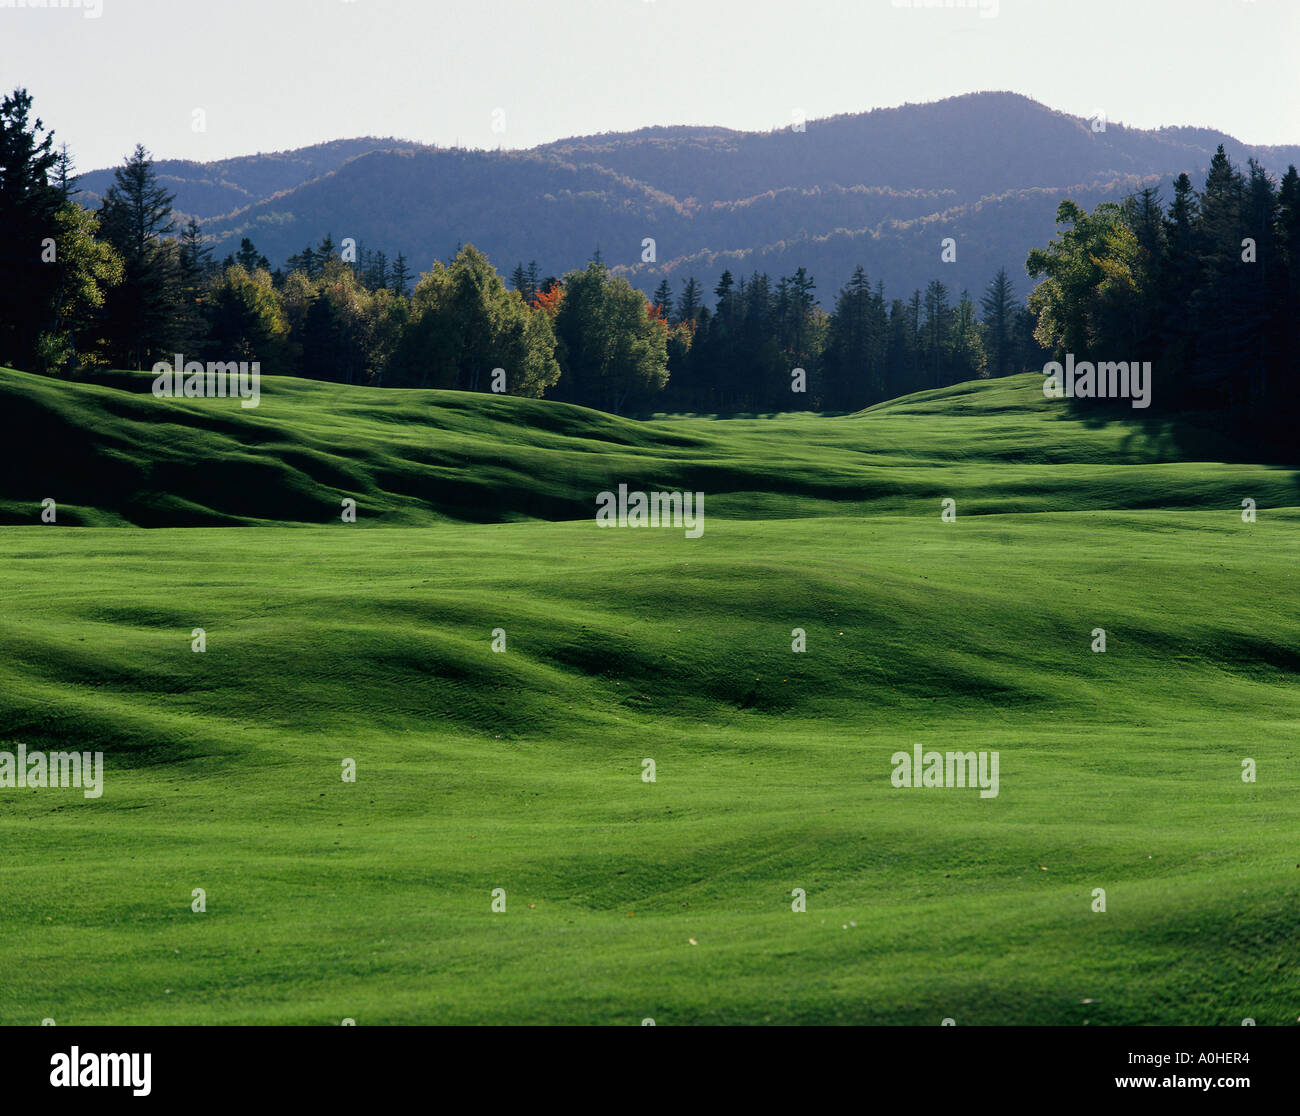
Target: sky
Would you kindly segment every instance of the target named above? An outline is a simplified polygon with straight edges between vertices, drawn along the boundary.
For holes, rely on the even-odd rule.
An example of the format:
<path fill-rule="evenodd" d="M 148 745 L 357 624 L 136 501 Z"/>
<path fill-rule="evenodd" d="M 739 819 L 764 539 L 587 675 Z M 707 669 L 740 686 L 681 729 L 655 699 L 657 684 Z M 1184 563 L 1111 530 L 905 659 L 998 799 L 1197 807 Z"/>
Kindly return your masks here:
<path fill-rule="evenodd" d="M 116 164 L 140 141 L 158 158 L 212 159 L 293 148 L 324 140 L 369 135 L 470 147 L 527 147 L 558 138 L 661 124 L 711 124 L 751 131 L 785 127 L 800 114 L 809 119 L 984 90 L 1017 91 L 1061 111 L 1144 127 L 1190 125 L 1216 128 L 1250 144 L 1300 143 L 1300 0 L 948 0 L 951 6 L 931 7 L 933 0 L 372 0 L 0 0 L 0 87 L 27 87 L 41 116 L 83 171 Z"/>

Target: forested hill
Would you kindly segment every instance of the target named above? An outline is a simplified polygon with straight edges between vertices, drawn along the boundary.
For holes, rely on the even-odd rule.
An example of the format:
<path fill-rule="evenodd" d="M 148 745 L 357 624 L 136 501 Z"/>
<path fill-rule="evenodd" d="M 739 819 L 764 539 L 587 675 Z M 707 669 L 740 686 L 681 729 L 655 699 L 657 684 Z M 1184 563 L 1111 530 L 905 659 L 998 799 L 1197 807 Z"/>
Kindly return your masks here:
<path fill-rule="evenodd" d="M 163 185 L 175 194 L 177 215 L 197 218 L 221 256 L 248 235 L 275 265 L 328 233 L 392 255 L 403 251 L 417 272 L 454 253 L 459 243 L 472 242 L 503 267 L 536 259 L 543 274 L 560 274 L 584 264 L 594 250 L 648 293 L 666 276 L 675 284 L 692 274 L 709 290 L 724 269 L 780 273 L 802 265 L 817 279 L 823 305 L 859 262 L 893 294 L 904 294 L 934 278 L 944 237 L 957 241 L 957 259 L 943 269 L 949 288 L 977 290 L 1002 265 L 1021 279 L 1026 255 L 1051 237 L 1056 204 L 1067 193 L 1087 209 L 1184 172 L 1201 176 L 1219 143 L 1237 165 L 1253 157 L 1277 175 L 1300 158 L 1300 147 L 1254 148 L 1215 131 L 1187 127 L 1146 131 L 1062 114 L 1017 94 L 977 93 L 936 102 L 835 117 L 759 134 L 704 127 L 664 127 L 564 140 L 528 151 L 473 152 L 439 149 L 392 139 L 354 139 L 206 164 L 161 160 L 154 165 Z M 83 200 L 93 205 L 111 180 L 111 171 L 93 171 L 82 177 Z M 655 261 L 642 263 L 644 239 L 654 238 Z"/>

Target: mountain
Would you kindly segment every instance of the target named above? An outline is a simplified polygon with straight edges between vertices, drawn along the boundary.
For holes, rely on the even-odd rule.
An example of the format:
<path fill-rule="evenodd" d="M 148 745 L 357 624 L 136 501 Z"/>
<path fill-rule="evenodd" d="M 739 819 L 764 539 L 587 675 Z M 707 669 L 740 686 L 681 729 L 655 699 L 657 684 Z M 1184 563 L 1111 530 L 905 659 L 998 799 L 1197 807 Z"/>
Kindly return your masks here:
<path fill-rule="evenodd" d="M 331 141 L 290 151 L 243 156 L 207 163 L 184 160 L 156 160 L 153 166 L 161 184 L 174 194 L 177 213 L 205 222 L 247 207 L 272 196 L 290 190 L 339 168 L 350 158 L 381 149 L 409 149 L 423 146 L 402 141 L 368 137 Z M 83 202 L 97 206 L 113 181 L 113 168 L 91 171 L 78 178 Z"/>
<path fill-rule="evenodd" d="M 1239 166 L 1253 157 L 1277 175 L 1300 160 L 1300 147 L 1252 147 L 1213 130 L 1194 128 L 1135 129 L 1112 123 L 1103 129 L 1014 93 L 976 93 L 945 100 L 810 121 L 804 131 L 741 132 L 711 127 L 666 127 L 567 139 L 526 151 L 471 151 L 435 148 L 393 140 L 359 139 L 209 164 L 158 163 L 180 214 L 197 216 L 222 256 L 247 235 L 276 263 L 328 233 L 394 255 L 401 250 L 419 271 L 473 242 L 503 270 L 533 259 L 547 275 L 583 266 L 595 249 L 645 291 L 693 274 L 711 288 L 723 270 L 789 273 L 801 265 L 812 272 L 825 305 L 859 262 L 896 297 L 940 277 L 953 292 L 981 289 L 995 270 L 1005 265 L 1025 293 L 1024 257 L 1053 234 L 1056 205 L 1067 195 L 1089 207 L 1153 184 L 1164 187 L 1183 170 L 1200 182 L 1218 143 Z M 81 181 L 92 201 L 109 180 L 101 170 Z M 956 240 L 956 263 L 940 263 L 941 240 Z M 645 238 L 654 238 L 655 260 L 642 262 Z"/>
<path fill-rule="evenodd" d="M 785 187 L 809 187 L 828 184 L 877 186 L 898 189 L 954 189 L 964 201 L 1034 186 L 1061 187 L 1131 176 L 1164 176 L 1205 167 L 1219 142 L 1236 163 L 1252 156 L 1281 169 L 1300 158 L 1300 145 L 1283 148 L 1251 147 L 1219 132 L 1179 127 L 1149 132 L 1112 123 L 1095 132 L 1090 120 L 1058 112 L 1021 95 L 1009 93 L 975 93 L 943 100 L 810 121 L 802 133 L 787 128 L 763 133 L 730 132 L 722 129 L 659 128 L 559 141 L 538 149 L 577 162 L 594 162 L 678 196 L 709 204 Z"/>

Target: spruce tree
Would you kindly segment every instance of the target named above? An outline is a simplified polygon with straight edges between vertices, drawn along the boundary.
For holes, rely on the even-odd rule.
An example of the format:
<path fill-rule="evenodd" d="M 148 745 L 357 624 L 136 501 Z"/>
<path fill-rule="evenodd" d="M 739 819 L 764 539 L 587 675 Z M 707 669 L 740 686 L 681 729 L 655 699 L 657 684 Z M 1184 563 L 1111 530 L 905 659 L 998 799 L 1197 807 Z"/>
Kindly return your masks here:
<path fill-rule="evenodd" d="M 53 132 L 46 132 L 42 120 L 31 118 L 31 96 L 21 87 L 0 101 L 0 339 L 0 361 L 28 371 L 37 368 L 36 342 L 43 325 L 47 325 L 57 286 L 55 270 L 42 258 L 48 241 L 55 238 L 55 218 L 62 201 L 59 188 L 51 181 L 58 159 L 52 148 Z"/>
<path fill-rule="evenodd" d="M 665 277 L 658 286 L 651 300 L 654 305 L 658 308 L 660 316 L 666 321 L 670 319 L 672 311 L 672 300 L 670 284 Z"/>
<path fill-rule="evenodd" d="M 180 294 L 177 244 L 168 238 L 174 230 L 172 204 L 174 197 L 158 181 L 150 154 L 139 144 L 123 164 L 115 170 L 114 181 L 104 196 L 100 211 L 101 232 L 123 260 L 124 280 L 110 293 L 107 309 L 110 358 L 123 368 L 144 368 L 173 346 L 173 332 Z"/>
<path fill-rule="evenodd" d="M 980 300 L 981 322 L 984 327 L 988 374 L 993 377 L 1001 377 L 1019 370 L 1012 362 L 1013 353 L 1012 344 L 1013 321 L 1016 305 L 1013 286 L 1005 267 L 999 269 Z"/>
<path fill-rule="evenodd" d="M 411 276 L 406 258 L 403 253 L 399 252 L 392 266 L 390 280 L 390 291 L 399 296 L 404 297 L 408 295 Z"/>
<path fill-rule="evenodd" d="M 694 322 L 698 319 L 702 306 L 700 284 L 693 276 L 685 281 L 678 303 L 677 316 L 679 322 Z"/>

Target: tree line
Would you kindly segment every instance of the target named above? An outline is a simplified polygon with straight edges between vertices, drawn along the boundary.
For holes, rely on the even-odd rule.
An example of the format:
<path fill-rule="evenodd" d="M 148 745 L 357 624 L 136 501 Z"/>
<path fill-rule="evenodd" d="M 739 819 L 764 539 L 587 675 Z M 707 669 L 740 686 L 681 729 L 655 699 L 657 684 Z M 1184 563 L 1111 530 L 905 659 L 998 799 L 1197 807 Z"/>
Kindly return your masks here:
<path fill-rule="evenodd" d="M 1214 413 L 1217 425 L 1260 441 L 1296 448 L 1300 401 L 1296 388 L 1300 367 L 1300 176 L 1292 164 L 1278 183 L 1253 159 L 1244 172 L 1232 165 L 1220 144 L 1210 164 L 1204 188 L 1197 191 L 1186 172 L 1176 178 L 1167 205 L 1158 188 L 1147 188 L 1119 203 L 1101 203 L 1090 214 L 1068 199 L 1057 208 L 1058 234 L 1047 247 L 1029 253 L 1028 272 L 1041 281 L 1029 297 L 1038 341 L 1060 358 L 1068 352 L 1112 360 L 1139 359 L 1152 362 L 1152 412 L 1165 414 Z"/>
<path fill-rule="evenodd" d="M 1019 303 L 1004 271 L 995 278 L 977 311 L 966 291 L 956 301 L 937 279 L 909 300 L 891 299 L 858 268 L 827 314 L 818 305 L 814 280 L 801 268 L 788 277 L 722 275 L 709 306 L 697 279 L 685 278 L 674 296 L 667 279 L 650 299 L 594 257 L 584 270 L 542 277 L 535 262 L 516 266 L 507 281 L 470 245 L 416 278 L 405 258 L 327 236 L 273 268 L 249 238 L 218 262 L 194 219 L 179 228 L 169 195 L 142 146 L 125 160 L 95 212 L 81 206 L 70 159 L 31 113 L 31 97 L 20 88 L 0 106 L 0 219 L 5 220 L 5 308 L 0 325 L 0 359 L 15 367 L 71 376 L 107 367 L 146 368 L 177 353 L 198 360 L 259 360 L 263 371 L 357 384 L 453 388 L 556 398 L 617 412 L 661 410 L 732 412 L 810 408 L 852 409 L 911 390 L 1022 370 L 1037 352 L 1027 308 Z"/>
<path fill-rule="evenodd" d="M 892 297 L 859 266 L 823 311 L 812 275 L 722 274 L 709 302 L 696 278 L 663 283 L 649 298 L 594 257 L 583 270 L 542 277 L 536 263 L 517 263 L 507 280 L 470 244 L 416 277 L 405 258 L 327 236 L 273 268 L 250 240 L 218 262 L 194 219 L 178 229 L 169 195 L 142 146 L 124 161 L 96 212 L 80 205 L 71 158 L 31 112 L 31 97 L 21 88 L 0 102 L 0 218 L 4 297 L 0 310 L 0 363 L 56 375 L 79 375 L 101 368 L 146 368 L 179 352 L 189 360 L 258 360 L 264 372 L 375 386 L 448 388 L 553 398 L 622 413 L 665 411 L 745 413 L 798 409 L 851 410 L 917 390 L 1042 367 L 1049 353 L 1153 361 L 1157 411 L 1230 411 L 1234 421 L 1281 431 L 1293 417 L 1300 297 L 1300 184 L 1293 166 L 1278 185 L 1254 161 L 1243 174 L 1218 150 L 1202 192 L 1183 174 L 1167 207 L 1155 187 L 1088 213 L 1072 201 L 1061 202 L 1058 238 L 1029 254 L 1028 273 L 1041 281 L 1024 304 L 1001 269 L 977 301 L 936 279 L 907 298 Z"/>

